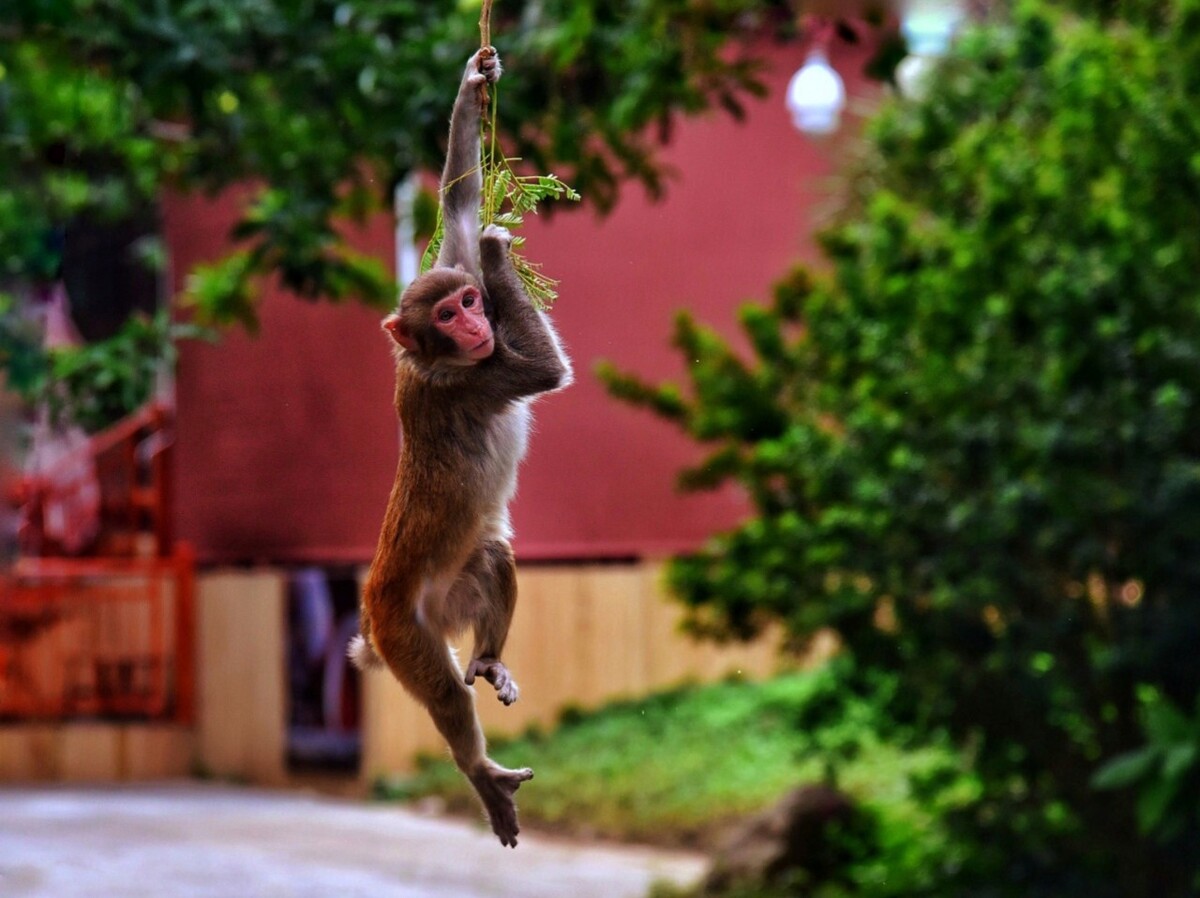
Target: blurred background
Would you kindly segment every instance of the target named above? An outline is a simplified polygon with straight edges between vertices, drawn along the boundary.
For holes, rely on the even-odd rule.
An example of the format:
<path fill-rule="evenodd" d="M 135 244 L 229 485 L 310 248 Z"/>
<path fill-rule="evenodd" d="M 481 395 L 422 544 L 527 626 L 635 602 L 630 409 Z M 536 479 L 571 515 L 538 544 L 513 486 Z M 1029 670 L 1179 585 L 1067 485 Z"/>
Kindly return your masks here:
<path fill-rule="evenodd" d="M 500 761 L 539 769 L 520 806 L 531 830 L 702 850 L 711 865 L 702 882 L 658 893 L 757 896 L 1167 896 L 1200 894 L 1200 473 L 1200 106 L 1200 7 L 1193 0 L 849 2 L 497 2 L 489 22 L 506 70 L 494 96 L 498 145 L 518 175 L 555 174 L 582 194 L 525 215 L 520 252 L 558 283 L 552 315 L 576 365 L 576 385 L 543 401 L 513 510 L 521 596 L 505 659 L 523 688 L 518 705 L 479 704 Z M 391 351 L 378 326 L 433 232 L 446 124 L 463 63 L 479 42 L 479 3 L 27 1 L 0 12 L 0 782 L 14 785 L 208 778 L 477 813 L 427 716 L 385 675 L 360 676 L 344 659 L 398 454 Z"/>

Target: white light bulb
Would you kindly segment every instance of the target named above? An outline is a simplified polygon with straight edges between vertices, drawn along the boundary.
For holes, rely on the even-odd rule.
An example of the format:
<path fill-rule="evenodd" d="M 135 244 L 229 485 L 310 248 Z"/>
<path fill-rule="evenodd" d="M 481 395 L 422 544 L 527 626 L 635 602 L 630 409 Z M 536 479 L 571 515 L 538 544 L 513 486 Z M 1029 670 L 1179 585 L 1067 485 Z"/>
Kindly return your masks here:
<path fill-rule="evenodd" d="M 915 56 L 939 56 L 944 55 L 963 18 L 963 11 L 955 0 L 911 0 L 906 6 L 902 17 L 901 27 L 909 52 Z"/>
<path fill-rule="evenodd" d="M 818 48 L 810 52 L 803 67 L 792 76 L 787 89 L 786 102 L 794 124 L 801 131 L 811 134 L 829 134 L 837 129 L 841 112 L 845 105 L 845 89 L 841 78 L 829 63 L 825 53 Z"/>
<path fill-rule="evenodd" d="M 958 0 L 908 0 L 904 6 L 901 27 L 910 55 L 903 59 L 896 68 L 894 75 L 897 87 L 903 96 L 919 100 L 927 94 L 937 59 L 945 54 L 965 15 Z"/>

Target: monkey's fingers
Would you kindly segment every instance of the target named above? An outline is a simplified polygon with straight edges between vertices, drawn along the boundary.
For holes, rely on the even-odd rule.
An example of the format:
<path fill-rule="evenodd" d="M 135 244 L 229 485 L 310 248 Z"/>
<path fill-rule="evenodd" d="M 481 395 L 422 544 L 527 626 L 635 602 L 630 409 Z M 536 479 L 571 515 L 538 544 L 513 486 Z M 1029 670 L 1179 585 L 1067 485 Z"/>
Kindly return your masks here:
<path fill-rule="evenodd" d="M 493 223 L 487 225 L 484 229 L 481 235 L 481 239 L 495 240 L 504 244 L 506 247 L 511 246 L 513 239 L 512 233 L 505 227 Z"/>
<path fill-rule="evenodd" d="M 502 67 L 498 53 L 494 47 L 489 46 L 480 50 L 477 55 L 478 59 L 477 67 L 479 72 L 483 75 L 488 83 L 495 83 L 502 73 Z"/>

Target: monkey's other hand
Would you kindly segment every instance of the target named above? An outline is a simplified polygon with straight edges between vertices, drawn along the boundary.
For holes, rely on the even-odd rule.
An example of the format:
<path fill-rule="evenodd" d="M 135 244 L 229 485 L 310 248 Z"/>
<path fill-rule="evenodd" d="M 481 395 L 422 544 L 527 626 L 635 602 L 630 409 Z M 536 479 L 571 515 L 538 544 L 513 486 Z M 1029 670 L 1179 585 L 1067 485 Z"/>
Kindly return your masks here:
<path fill-rule="evenodd" d="M 481 240 L 492 240 L 500 242 L 506 249 L 511 246 L 513 239 L 511 232 L 506 228 L 502 226 L 494 224 L 489 224 L 484 229 L 481 235 Z"/>
<path fill-rule="evenodd" d="M 469 60 L 467 64 L 467 74 L 468 82 L 477 87 L 481 87 L 486 84 L 493 84 L 498 81 L 502 72 L 502 66 L 498 53 L 493 46 L 477 51 Z"/>
<path fill-rule="evenodd" d="M 503 846 L 516 848 L 519 830 L 516 808 L 513 796 L 522 783 L 533 778 L 534 772 L 529 768 L 509 770 L 486 758 L 476 771 L 468 776 L 483 802 L 492 828 Z"/>
<path fill-rule="evenodd" d="M 507 706 L 512 704 L 519 698 L 519 688 L 509 673 L 505 665 L 497 659 L 489 658 L 477 658 L 472 660 L 468 666 L 464 679 L 467 685 L 473 685 L 476 677 L 481 675 L 496 689 L 498 699 Z"/>

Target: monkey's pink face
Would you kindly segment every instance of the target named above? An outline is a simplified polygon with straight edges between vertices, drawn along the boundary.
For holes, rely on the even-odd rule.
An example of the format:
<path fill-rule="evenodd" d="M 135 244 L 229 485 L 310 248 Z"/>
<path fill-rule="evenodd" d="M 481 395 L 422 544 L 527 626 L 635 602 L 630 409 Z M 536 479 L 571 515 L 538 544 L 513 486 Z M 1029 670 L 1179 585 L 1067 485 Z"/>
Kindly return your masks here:
<path fill-rule="evenodd" d="M 481 295 L 477 287 L 467 286 L 433 305 L 431 321 L 439 331 L 454 341 L 462 358 L 475 362 L 488 358 L 494 352 L 494 338 L 491 325 L 485 314 Z"/>

